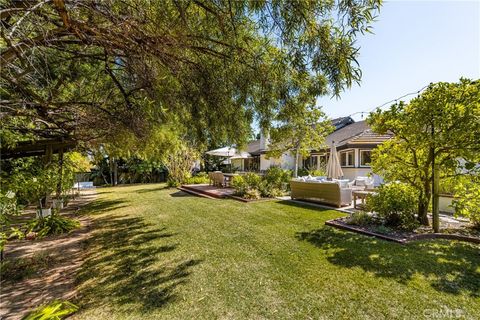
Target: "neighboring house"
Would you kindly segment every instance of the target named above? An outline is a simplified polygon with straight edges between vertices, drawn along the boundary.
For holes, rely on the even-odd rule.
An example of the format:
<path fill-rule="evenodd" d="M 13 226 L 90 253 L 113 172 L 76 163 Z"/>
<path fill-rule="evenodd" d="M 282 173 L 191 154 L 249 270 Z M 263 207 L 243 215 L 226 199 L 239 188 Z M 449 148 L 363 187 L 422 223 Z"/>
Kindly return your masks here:
<path fill-rule="evenodd" d="M 336 130 L 326 137 L 326 144 L 328 148 L 324 150 L 312 150 L 310 156 L 299 160 L 299 166 L 311 170 L 321 170 L 325 168 L 329 156 L 330 146 L 335 143 L 342 168 L 345 177 L 351 180 L 358 176 L 365 176 L 371 173 L 370 162 L 372 149 L 393 136 L 389 134 L 380 135 L 373 132 L 365 121 L 356 122 L 350 117 L 344 117 L 331 120 Z M 294 165 L 294 156 L 288 152 L 284 153 L 280 158 L 267 158 L 266 153 L 268 150 L 268 138 L 261 134 L 260 139 L 250 142 L 247 147 L 247 151 L 253 156 L 247 159 L 236 159 L 232 160 L 232 166 L 238 170 L 253 171 L 263 171 L 272 166 L 278 166 L 285 169 L 293 169 Z"/>

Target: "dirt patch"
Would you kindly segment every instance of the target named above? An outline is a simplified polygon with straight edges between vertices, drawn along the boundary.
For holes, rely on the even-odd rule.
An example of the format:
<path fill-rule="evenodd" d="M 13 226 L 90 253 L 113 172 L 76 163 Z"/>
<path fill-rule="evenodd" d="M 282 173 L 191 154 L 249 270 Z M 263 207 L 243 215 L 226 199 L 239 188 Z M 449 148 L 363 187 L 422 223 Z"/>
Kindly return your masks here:
<path fill-rule="evenodd" d="M 81 197 L 71 201 L 61 214 L 80 220 L 81 227 L 67 234 L 31 241 L 26 240 L 9 242 L 5 249 L 5 263 L 14 266 L 25 266 L 26 270 L 19 270 L 23 273 L 17 277 L 3 277 L 4 270 L 2 270 L 0 297 L 0 319 L 20 319 L 39 305 L 56 300 L 72 300 L 76 297 L 75 282 L 76 274 L 83 261 L 85 241 L 90 235 L 91 229 L 91 220 L 87 217 L 78 217 L 77 213 L 80 208 L 96 198 L 96 194 L 93 190 L 84 193 Z M 6 267 L 6 275 L 8 270 Z"/>

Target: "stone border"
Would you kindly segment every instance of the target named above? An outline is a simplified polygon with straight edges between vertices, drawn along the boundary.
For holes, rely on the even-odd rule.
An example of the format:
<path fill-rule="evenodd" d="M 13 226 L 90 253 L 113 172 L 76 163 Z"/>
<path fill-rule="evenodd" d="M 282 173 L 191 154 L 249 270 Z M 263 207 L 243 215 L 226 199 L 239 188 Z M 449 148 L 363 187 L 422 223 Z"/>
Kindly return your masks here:
<path fill-rule="evenodd" d="M 406 244 L 415 241 L 423 240 L 442 239 L 462 241 L 471 243 L 480 244 L 480 238 L 477 237 L 467 236 L 456 234 L 432 233 L 418 234 L 413 234 L 407 237 L 402 237 L 402 238 L 378 233 L 362 229 L 353 225 L 348 225 L 343 222 L 343 218 L 336 218 L 338 219 L 329 220 L 325 222 L 325 226 L 326 225 L 340 229 L 357 233 L 378 238 L 384 240 L 393 242 L 401 244 Z"/>

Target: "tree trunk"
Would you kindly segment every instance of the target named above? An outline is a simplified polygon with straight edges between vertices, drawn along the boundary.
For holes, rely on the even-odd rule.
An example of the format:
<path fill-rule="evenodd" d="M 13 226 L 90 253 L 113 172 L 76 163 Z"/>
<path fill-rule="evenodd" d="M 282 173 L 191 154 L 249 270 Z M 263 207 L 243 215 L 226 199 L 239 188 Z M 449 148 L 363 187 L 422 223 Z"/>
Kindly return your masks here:
<path fill-rule="evenodd" d="M 57 186 L 56 195 L 57 199 L 59 199 L 61 195 L 62 189 L 63 169 L 63 165 L 64 161 L 63 162 L 64 154 L 63 149 L 62 147 L 59 151 L 59 180 Z"/>
<path fill-rule="evenodd" d="M 43 160 L 44 168 L 48 168 L 46 167 L 49 166 L 51 162 L 53 153 L 53 149 L 51 144 L 48 144 L 46 147 L 45 155 Z M 47 193 L 46 193 L 41 197 L 40 202 L 40 209 L 47 206 L 49 194 Z"/>
<path fill-rule="evenodd" d="M 418 219 L 421 224 L 427 226 L 429 225 L 428 215 L 428 211 L 430 199 L 431 197 L 430 180 L 428 178 L 424 183 L 423 189 L 419 197 Z"/>
<path fill-rule="evenodd" d="M 115 159 L 113 159 L 113 177 L 114 181 L 113 184 L 115 187 L 118 183 L 118 165 Z"/>
<path fill-rule="evenodd" d="M 434 165 L 433 183 L 433 187 L 432 194 L 433 192 L 432 205 L 432 220 L 433 228 L 436 233 L 440 232 L 439 210 L 439 178 L 440 172 L 438 164 Z"/>
<path fill-rule="evenodd" d="M 295 153 L 295 157 L 294 172 L 293 174 L 294 178 L 297 178 L 298 174 L 298 164 L 299 150 L 297 146 Z"/>
<path fill-rule="evenodd" d="M 109 167 L 110 181 L 110 185 L 112 186 L 114 185 L 113 176 L 113 161 L 111 157 L 109 159 Z"/>

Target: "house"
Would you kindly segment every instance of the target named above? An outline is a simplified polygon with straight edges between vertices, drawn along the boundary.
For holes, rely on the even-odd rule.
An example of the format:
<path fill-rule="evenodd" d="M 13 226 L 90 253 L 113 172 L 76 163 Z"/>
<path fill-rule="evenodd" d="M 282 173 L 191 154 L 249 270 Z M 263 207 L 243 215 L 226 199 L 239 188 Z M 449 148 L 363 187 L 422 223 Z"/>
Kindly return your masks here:
<path fill-rule="evenodd" d="M 342 168 L 345 177 L 351 180 L 358 176 L 365 176 L 371 173 L 370 162 L 372 149 L 373 149 L 383 142 L 391 138 L 391 134 L 382 135 L 374 133 L 365 121 L 360 121 L 356 122 L 350 117 L 344 117 L 331 120 L 336 130 L 326 137 L 326 145 L 330 146 L 335 143 Z M 268 150 L 268 136 L 260 135 L 260 139 L 250 142 L 247 147 L 247 151 L 252 155 L 247 159 L 236 159 L 232 160 L 232 167 L 244 171 L 263 171 L 273 166 L 277 166 L 286 169 L 293 169 L 295 164 L 294 157 L 291 153 L 287 152 L 283 154 L 280 158 L 268 158 L 266 154 Z M 299 160 L 299 167 L 311 170 L 320 170 L 325 169 L 329 154 L 330 148 L 320 150 L 312 150 L 309 156 Z"/>
<path fill-rule="evenodd" d="M 366 176 L 372 172 L 370 167 L 371 155 L 372 150 L 385 141 L 391 138 L 392 134 L 386 134 L 382 135 L 373 132 L 365 120 L 356 122 L 349 117 L 346 118 L 349 119 L 348 124 L 342 126 L 326 137 L 326 145 L 330 146 L 335 143 L 343 172 L 345 178 L 352 180 L 358 176 Z M 310 156 L 303 160 L 303 167 L 312 170 L 318 169 L 319 170 L 324 169 L 328 160 L 330 149 L 324 150 L 312 150 Z M 337 118 L 331 122 L 339 121 Z"/>

